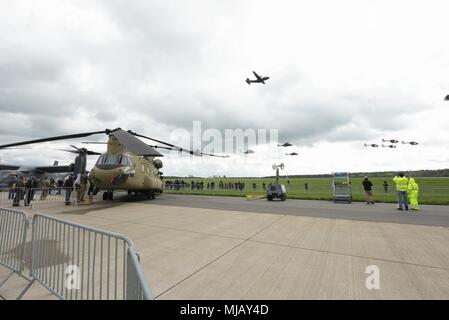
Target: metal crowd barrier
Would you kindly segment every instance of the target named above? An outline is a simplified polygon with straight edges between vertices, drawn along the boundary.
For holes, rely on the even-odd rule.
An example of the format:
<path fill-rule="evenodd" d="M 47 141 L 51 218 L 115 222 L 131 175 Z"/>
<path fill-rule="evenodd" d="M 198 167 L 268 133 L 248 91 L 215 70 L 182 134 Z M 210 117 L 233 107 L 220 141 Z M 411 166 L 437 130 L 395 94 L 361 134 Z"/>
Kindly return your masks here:
<path fill-rule="evenodd" d="M 0 287 L 15 273 L 22 274 L 24 270 L 24 257 L 27 232 L 29 221 L 25 213 L 20 211 L 8 209 L 0 208 L 0 265 L 1 265 L 7 268 L 11 271 L 5 279 L 0 282 Z"/>
<path fill-rule="evenodd" d="M 41 214 L 35 214 L 32 222 L 30 282 L 19 296 L 19 300 L 36 281 L 61 299 L 112 299 L 145 300 L 153 298 L 144 277 L 136 250 L 132 242 L 127 238 L 118 234 L 86 226 Z M 29 221 L 25 213 L 17 210 L 0 208 L 0 264 L 11 271 L 4 280 L 0 281 L 0 287 L 15 273 L 22 275 L 25 267 L 25 249 Z"/>
<path fill-rule="evenodd" d="M 152 299 L 152 295 L 145 280 L 134 245 L 128 238 L 118 234 L 70 222 L 54 217 L 41 214 L 35 214 L 32 223 L 32 252 L 30 274 L 32 280 L 19 297 L 20 299 L 35 281 L 46 288 L 60 299 L 79 300 L 102 300 L 117 299 L 121 300 Z"/>

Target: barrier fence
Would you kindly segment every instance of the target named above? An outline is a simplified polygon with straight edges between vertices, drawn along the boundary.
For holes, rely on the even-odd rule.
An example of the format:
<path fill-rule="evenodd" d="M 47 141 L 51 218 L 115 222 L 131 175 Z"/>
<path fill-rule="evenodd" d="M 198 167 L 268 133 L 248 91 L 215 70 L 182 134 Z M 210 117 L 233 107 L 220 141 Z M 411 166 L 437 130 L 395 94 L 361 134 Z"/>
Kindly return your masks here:
<path fill-rule="evenodd" d="M 0 281 L 0 288 L 15 272 L 21 275 L 24 270 L 24 257 L 27 233 L 29 222 L 27 217 L 24 212 L 0 208 L 0 265 L 1 265 L 7 268 L 11 271 L 6 278 Z"/>
<path fill-rule="evenodd" d="M 75 300 L 147 300 L 153 298 L 150 290 L 145 280 L 137 252 L 131 240 L 119 234 L 90 227 L 42 214 L 35 214 L 32 221 L 30 282 L 17 298 L 20 299 L 36 281 L 60 299 Z M 23 273 L 24 250 L 28 221 L 25 214 L 15 210 L 1 209 L 0 238 L 2 242 L 0 254 L 2 264 L 11 269 L 12 273 Z M 16 215 L 21 217 L 21 225 L 14 220 Z M 3 245 L 3 239 L 15 239 L 8 241 L 8 245 Z M 21 238 L 20 249 L 15 245 Z M 10 264 L 14 259 L 21 263 Z M 12 251 L 15 258 L 10 258 Z"/>

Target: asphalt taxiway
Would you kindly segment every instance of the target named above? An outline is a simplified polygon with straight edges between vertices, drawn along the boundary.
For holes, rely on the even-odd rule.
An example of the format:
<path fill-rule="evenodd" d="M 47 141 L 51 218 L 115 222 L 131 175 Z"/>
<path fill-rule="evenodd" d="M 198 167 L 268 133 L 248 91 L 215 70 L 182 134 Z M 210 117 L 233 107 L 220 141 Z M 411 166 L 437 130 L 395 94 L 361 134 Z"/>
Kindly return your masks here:
<path fill-rule="evenodd" d="M 184 207 L 223 210 L 232 210 L 246 212 L 252 212 L 302 216 L 363 221 L 400 223 L 421 225 L 440 226 L 449 227 L 449 206 L 431 205 L 421 205 L 419 211 L 402 211 L 396 210 L 396 204 L 390 203 L 378 203 L 374 205 L 367 205 L 363 202 L 354 202 L 350 204 L 344 203 L 334 203 L 330 201 L 300 200 L 274 201 L 270 202 L 265 199 L 251 200 L 247 200 L 243 197 L 230 197 L 208 196 L 173 194 L 163 194 L 157 200 L 151 203 L 157 204 Z"/>

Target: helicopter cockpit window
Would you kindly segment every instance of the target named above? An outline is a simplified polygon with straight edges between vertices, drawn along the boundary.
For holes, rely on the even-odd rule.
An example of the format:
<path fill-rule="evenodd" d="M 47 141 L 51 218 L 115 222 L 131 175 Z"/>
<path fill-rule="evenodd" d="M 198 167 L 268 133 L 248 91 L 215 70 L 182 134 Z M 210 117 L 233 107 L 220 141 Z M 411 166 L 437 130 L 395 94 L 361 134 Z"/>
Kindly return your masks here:
<path fill-rule="evenodd" d="M 132 165 L 132 161 L 128 158 L 128 156 L 120 154 L 118 155 L 112 155 L 108 154 L 110 155 L 101 155 L 98 160 L 96 164 L 105 165 Z"/>

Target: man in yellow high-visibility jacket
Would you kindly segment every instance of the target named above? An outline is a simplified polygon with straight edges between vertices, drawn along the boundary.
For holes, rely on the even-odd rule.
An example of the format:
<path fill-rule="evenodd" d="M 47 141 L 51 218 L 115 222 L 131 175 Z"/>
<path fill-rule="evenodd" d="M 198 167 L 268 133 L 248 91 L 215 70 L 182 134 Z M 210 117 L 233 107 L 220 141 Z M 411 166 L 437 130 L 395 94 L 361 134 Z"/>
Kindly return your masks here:
<path fill-rule="evenodd" d="M 398 210 L 403 210 L 403 206 L 404 204 L 405 210 L 408 210 L 408 203 L 409 203 L 407 191 L 408 189 L 408 178 L 404 176 L 404 173 L 400 172 L 398 175 L 393 178 L 393 181 L 396 185 L 397 194 L 398 198 Z"/>
<path fill-rule="evenodd" d="M 410 206 L 412 210 L 419 210 L 418 200 L 419 186 L 413 177 L 410 177 L 409 179 L 408 188 L 407 190 L 410 201 Z"/>

